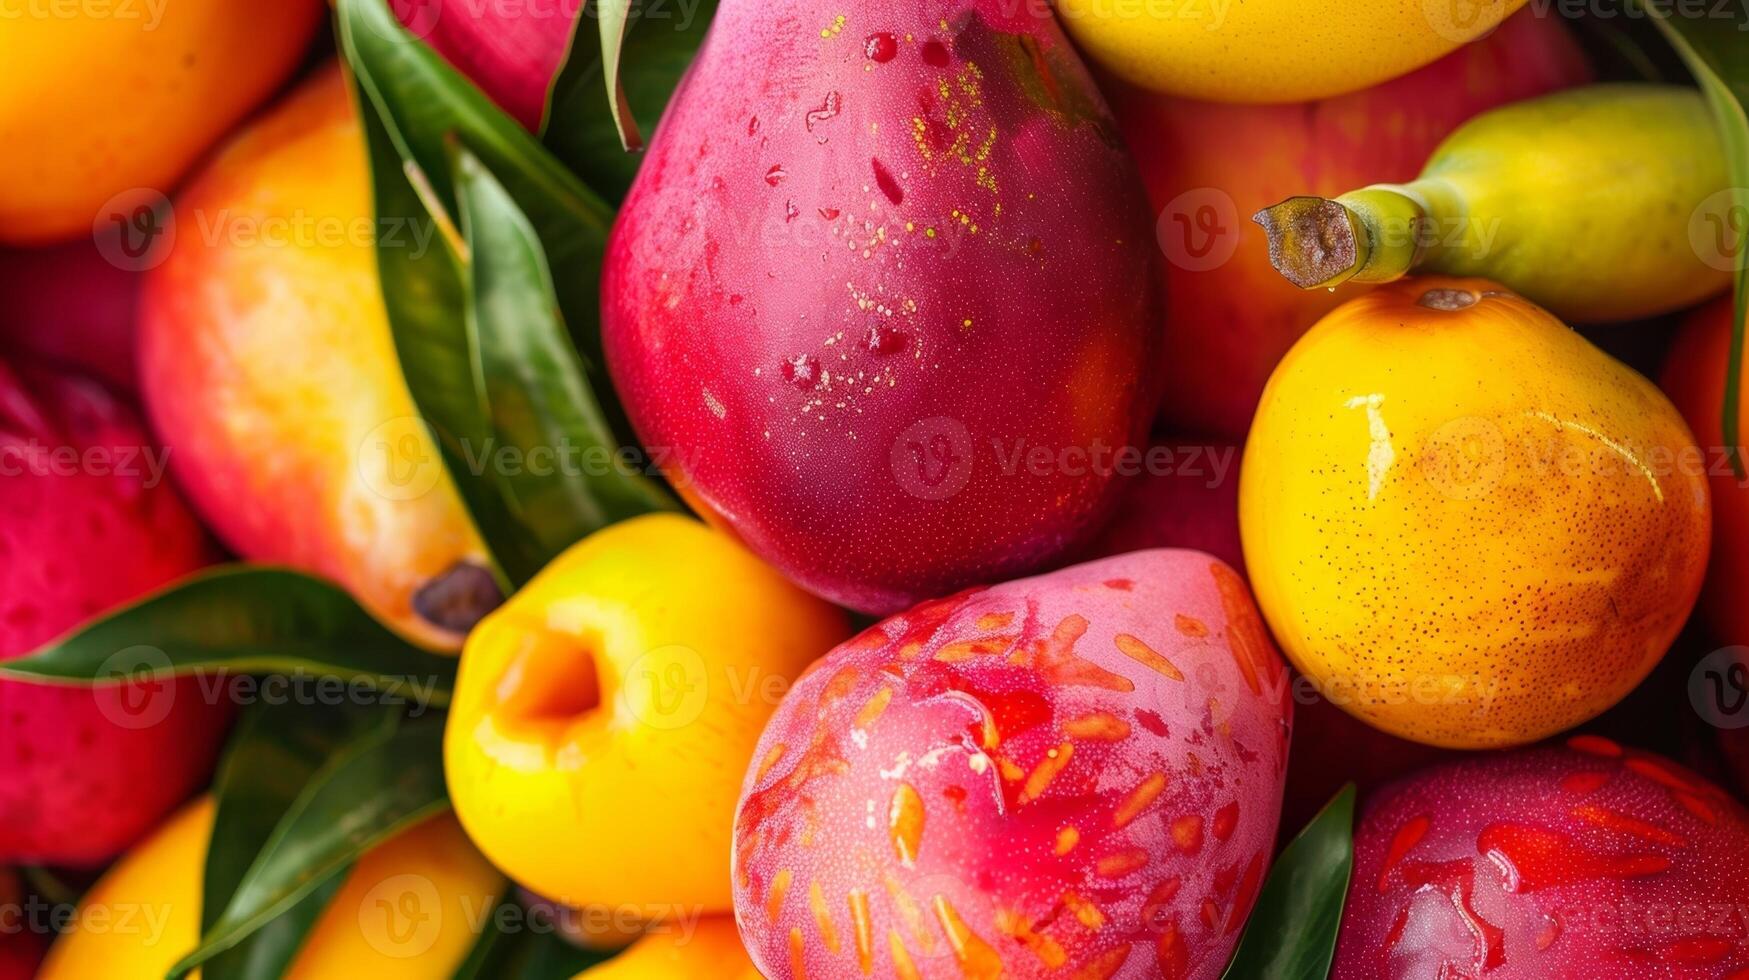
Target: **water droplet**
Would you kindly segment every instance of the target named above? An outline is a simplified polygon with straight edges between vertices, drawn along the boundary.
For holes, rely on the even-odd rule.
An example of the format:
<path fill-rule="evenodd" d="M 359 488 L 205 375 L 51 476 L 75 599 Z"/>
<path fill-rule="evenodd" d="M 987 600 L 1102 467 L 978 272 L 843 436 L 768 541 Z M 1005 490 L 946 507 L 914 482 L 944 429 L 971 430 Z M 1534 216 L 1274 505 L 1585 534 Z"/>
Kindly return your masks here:
<path fill-rule="evenodd" d="M 811 355 L 801 354 L 783 362 L 782 367 L 783 378 L 802 391 L 812 390 L 818 383 L 820 372 L 819 360 Z"/>
<path fill-rule="evenodd" d="M 950 57 L 949 51 L 946 45 L 939 41 L 932 40 L 924 44 L 922 51 L 922 56 L 925 63 L 934 67 L 944 67 L 949 63 Z"/>
<path fill-rule="evenodd" d="M 752 116 L 748 124 L 747 131 L 749 136 L 757 135 L 760 129 L 761 124 L 758 116 Z"/>
<path fill-rule="evenodd" d="M 879 32 L 868 36 L 865 43 L 865 51 L 868 58 L 877 63 L 885 63 L 891 61 L 898 54 L 898 42 L 894 34 L 887 32 Z"/>
<path fill-rule="evenodd" d="M 770 168 L 765 177 L 766 182 L 771 186 L 776 187 L 788 176 L 782 165 L 778 164 Z"/>
<path fill-rule="evenodd" d="M 870 325 L 865 341 L 866 348 L 871 352 L 877 354 L 892 354 L 901 352 L 908 346 L 909 336 L 904 332 L 882 324 Z"/>
<path fill-rule="evenodd" d="M 821 106 L 806 113 L 805 118 L 805 126 L 808 132 L 812 132 L 817 124 L 827 121 L 840 114 L 842 101 L 839 91 L 832 91 L 827 94 Z"/>
<path fill-rule="evenodd" d="M 839 209 L 822 207 L 818 209 L 818 212 L 823 219 L 829 221 L 835 220 L 841 215 Z"/>
<path fill-rule="evenodd" d="M 904 199 L 904 192 L 888 169 L 878 159 L 871 161 L 877 185 L 885 196 L 896 206 L 902 204 Z"/>

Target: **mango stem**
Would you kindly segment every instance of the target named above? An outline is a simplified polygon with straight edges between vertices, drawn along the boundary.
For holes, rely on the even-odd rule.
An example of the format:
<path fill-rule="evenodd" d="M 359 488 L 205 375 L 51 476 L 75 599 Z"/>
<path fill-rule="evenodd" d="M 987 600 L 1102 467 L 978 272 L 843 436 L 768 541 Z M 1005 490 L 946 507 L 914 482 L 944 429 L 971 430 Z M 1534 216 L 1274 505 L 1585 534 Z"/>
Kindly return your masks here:
<path fill-rule="evenodd" d="M 1330 199 L 1306 196 L 1290 198 L 1252 216 L 1268 235 L 1270 262 L 1287 280 L 1304 289 L 1333 287 L 1345 281 L 1388 282 L 1408 274 L 1423 258 L 1424 229 L 1429 214 L 1426 202 L 1408 186 L 1376 185 Z"/>

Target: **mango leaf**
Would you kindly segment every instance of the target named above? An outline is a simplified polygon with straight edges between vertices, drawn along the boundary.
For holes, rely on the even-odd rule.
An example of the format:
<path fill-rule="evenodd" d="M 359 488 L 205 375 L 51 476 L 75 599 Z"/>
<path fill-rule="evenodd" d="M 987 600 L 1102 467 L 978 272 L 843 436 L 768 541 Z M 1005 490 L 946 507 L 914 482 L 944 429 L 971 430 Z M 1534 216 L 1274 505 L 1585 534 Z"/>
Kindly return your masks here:
<path fill-rule="evenodd" d="M 234 563 L 201 572 L 107 614 L 23 657 L 0 664 L 0 674 L 41 682 L 84 685 L 177 676 L 204 671 L 304 674 L 362 681 L 386 692 L 418 697 L 431 704 L 446 704 L 455 682 L 456 660 L 422 651 L 381 624 L 338 586 L 288 569 Z"/>
<path fill-rule="evenodd" d="M 442 718 L 372 727 L 331 758 L 313 776 L 282 817 L 199 946 L 170 970 L 169 979 L 174 980 L 240 943 L 340 875 L 363 853 L 448 807 L 441 760 Z"/>
<path fill-rule="evenodd" d="M 674 507 L 659 487 L 615 456 L 617 446 L 566 333 L 538 236 L 504 188 L 472 153 L 459 148 L 455 162 L 455 183 L 469 259 L 467 285 L 470 339 L 496 445 L 515 452 L 520 465 L 489 466 L 525 540 L 520 552 L 533 558 L 532 565 L 517 572 L 531 576 L 566 547 L 597 529 L 635 515 Z"/>
<path fill-rule="evenodd" d="M 1226 980 L 1324 980 L 1329 974 L 1353 865 L 1353 829 L 1356 789 L 1351 783 L 1335 796 L 1283 852 L 1273 868 L 1253 910 L 1234 957 L 1225 974 Z"/>
<path fill-rule="evenodd" d="M 1720 248 L 1721 255 L 1736 261 L 1735 314 L 1726 372 L 1722 434 L 1734 470 L 1740 479 L 1746 473 L 1738 448 L 1745 329 L 1749 319 L 1749 114 L 1744 107 L 1749 106 L 1749 8 L 1741 4 L 1707 4 L 1700 10 L 1636 0 L 1682 57 L 1708 99 L 1720 128 L 1735 193 L 1717 233 L 1735 235 L 1735 241 Z"/>
<path fill-rule="evenodd" d="M 593 188 L 615 202 L 623 198 L 641 164 L 641 157 L 626 150 L 655 128 L 708 31 L 718 0 L 602 0 L 595 7 L 600 31 L 591 31 L 584 18 L 580 19 L 566 59 L 552 86 L 542 134 L 543 142 Z"/>
<path fill-rule="evenodd" d="M 262 702 L 244 712 L 220 762 L 213 786 L 216 812 L 206 860 L 202 899 L 202 933 L 210 932 L 279 821 L 317 770 L 338 748 L 370 726 L 393 719 L 391 712 L 328 705 Z M 310 894 L 236 946 L 214 957 L 202 967 L 203 980 L 271 980 L 284 974 L 313 925 L 343 883 L 344 873 L 331 877 Z"/>
<path fill-rule="evenodd" d="M 560 308 L 584 359 L 593 391 L 611 391 L 603 360 L 599 332 L 599 283 L 602 258 L 613 215 L 609 206 L 539 142 L 429 48 L 404 30 L 383 0 L 337 0 L 338 22 L 342 51 L 402 160 L 416 166 L 429 183 L 432 198 L 453 214 L 456 200 L 449 170 L 449 141 L 458 140 L 494 173 L 536 230 L 552 269 Z"/>

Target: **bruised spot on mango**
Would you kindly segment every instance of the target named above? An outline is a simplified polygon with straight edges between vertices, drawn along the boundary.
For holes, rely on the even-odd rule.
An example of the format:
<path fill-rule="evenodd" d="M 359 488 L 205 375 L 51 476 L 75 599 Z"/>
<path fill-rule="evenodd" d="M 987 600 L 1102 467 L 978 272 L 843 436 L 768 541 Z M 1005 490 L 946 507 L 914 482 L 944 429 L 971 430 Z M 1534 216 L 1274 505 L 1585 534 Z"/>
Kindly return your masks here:
<path fill-rule="evenodd" d="M 1626 814 L 1600 806 L 1582 805 L 1570 809 L 1571 814 L 1576 818 L 1600 827 L 1638 837 L 1645 840 L 1680 848 L 1687 846 L 1686 839 L 1670 831 Z"/>
<path fill-rule="evenodd" d="M 901 783 L 894 793 L 889 808 L 889 834 L 896 855 L 904 867 L 913 867 L 919 850 L 925 822 L 925 809 L 921 797 L 909 783 Z"/>
<path fill-rule="evenodd" d="M 1099 876 L 1107 878 L 1121 878 L 1146 866 L 1150 859 L 1149 852 L 1141 848 L 1131 847 L 1103 856 L 1096 861 L 1095 870 Z"/>
<path fill-rule="evenodd" d="M 1070 614 L 1060 621 L 1050 637 L 1037 640 L 1011 653 L 1008 659 L 1012 665 L 1036 668 L 1048 681 L 1065 686 L 1086 686 L 1128 693 L 1135 690 L 1135 684 L 1127 678 L 1098 666 L 1075 653 L 1073 648 L 1089 627 L 1086 618 L 1078 614 Z"/>
<path fill-rule="evenodd" d="M 1073 826 L 1067 826 L 1058 831 L 1054 848 L 1055 855 L 1064 856 L 1076 847 L 1080 839 L 1079 830 Z"/>
<path fill-rule="evenodd" d="M 1195 855 L 1201 851 L 1204 839 L 1203 828 L 1203 817 L 1193 814 L 1177 818 L 1171 825 L 1171 836 L 1176 846 L 1186 854 Z"/>
<path fill-rule="evenodd" d="M 1183 635 L 1195 638 L 1203 638 L 1208 636 L 1210 631 L 1206 625 L 1200 620 L 1182 613 L 1174 615 L 1175 628 Z"/>
<path fill-rule="evenodd" d="M 1064 733 L 1073 738 L 1090 741 L 1121 741 L 1129 737 L 1132 730 L 1129 723 L 1109 712 L 1099 711 L 1072 719 L 1064 725 Z"/>
<path fill-rule="evenodd" d="M 1020 802 L 1025 803 L 1037 799 L 1046 791 L 1053 780 L 1068 764 L 1073 754 L 1074 745 L 1065 741 L 1055 748 L 1048 750 L 1027 778 L 1020 797 Z"/>
<path fill-rule="evenodd" d="M 999 980 L 1003 975 L 1003 966 L 1000 955 L 965 922 L 945 896 L 937 895 L 934 900 L 934 911 L 944 933 L 947 937 L 954 956 L 967 980 Z"/>
<path fill-rule="evenodd" d="M 987 613 L 980 616 L 975 623 L 977 629 L 985 631 L 993 631 L 1005 628 L 1014 620 L 1015 614 L 1011 612 L 1003 613 Z"/>
<path fill-rule="evenodd" d="M 1130 823 L 1156 801 L 1168 785 L 1165 774 L 1155 773 L 1143 780 L 1120 804 L 1114 814 L 1113 821 L 1114 826 L 1121 829 Z"/>
<path fill-rule="evenodd" d="M 1152 670 L 1174 681 L 1181 681 L 1185 679 L 1183 673 L 1165 657 L 1137 638 L 1129 634 L 1118 634 L 1113 641 L 1120 652 Z"/>
<path fill-rule="evenodd" d="M 989 637 L 960 641 L 946 645 L 939 649 L 935 655 L 937 661 L 953 663 L 968 660 L 974 657 L 996 655 L 1006 652 L 1018 638 L 1013 635 L 997 635 Z"/>

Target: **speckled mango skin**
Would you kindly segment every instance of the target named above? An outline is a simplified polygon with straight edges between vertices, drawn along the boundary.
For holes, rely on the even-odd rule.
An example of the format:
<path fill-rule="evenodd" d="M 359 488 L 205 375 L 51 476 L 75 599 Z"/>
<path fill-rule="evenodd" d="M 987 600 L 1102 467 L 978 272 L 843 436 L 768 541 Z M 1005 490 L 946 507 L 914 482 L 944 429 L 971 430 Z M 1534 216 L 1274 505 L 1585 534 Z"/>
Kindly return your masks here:
<path fill-rule="evenodd" d="M 851 632 L 842 612 L 796 588 L 728 536 L 690 518 L 665 514 L 627 520 L 595 533 L 567 550 L 470 634 L 445 734 L 445 770 L 456 812 L 481 850 L 516 880 L 565 905 L 727 912 L 732 905 L 725 865 L 737 793 L 762 728 L 791 682 Z"/>
<path fill-rule="evenodd" d="M 1387 733 L 1446 748 L 1487 748 L 1529 743 L 1580 724 L 1622 699 L 1663 656 L 1695 602 L 1706 563 L 1711 509 L 1704 477 L 1684 462 L 1697 451 L 1685 423 L 1657 389 L 1536 306 L 1488 281 L 1428 278 L 1393 283 L 1347 303 L 1320 322 L 1285 357 L 1266 388 L 1242 465 L 1240 516 L 1248 570 L 1265 615 L 1289 659 L 1324 690 L 1348 699 L 1346 709 Z M 1444 289 L 1478 299 L 1468 308 L 1441 311 L 1420 303 Z"/>
<path fill-rule="evenodd" d="M 1220 975 L 1267 871 L 1280 807 L 1291 720 L 1285 669 L 1237 572 L 1201 552 L 1156 550 L 1131 554 L 930 602 L 874 626 L 821 661 L 786 699 L 761 738 L 736 817 L 733 871 L 737 919 L 756 966 L 771 980 L 811 977 L 942 978 L 1150 977 L 1211 979 Z"/>
<path fill-rule="evenodd" d="M 1160 292 L 1146 200 L 1103 101 L 1047 10 L 989 0 L 924 0 L 918 3 L 727 0 L 657 135 L 618 221 L 604 268 L 603 331 L 609 369 L 639 435 L 692 504 L 808 590 L 868 614 L 890 614 L 919 601 L 1033 570 L 1087 538 L 1116 500 L 1109 469 L 1083 465 L 1081 455 L 1139 443 L 1155 399 L 1149 375 Z"/>
<path fill-rule="evenodd" d="M 1355 866 L 1331 980 L 1486 976 L 1492 980 L 1738 980 L 1749 973 L 1749 811 L 1703 779 L 1665 759 L 1592 736 L 1577 736 L 1567 746 L 1471 757 L 1431 769 L 1384 790 L 1369 804 L 1357 829 Z"/>
<path fill-rule="evenodd" d="M 1314 4 L 1295 0 L 1056 0 L 1055 6 L 1070 32 L 1094 61 L 1132 82 L 1163 93 L 1221 102 L 1282 103 L 1324 98 L 1371 86 L 1420 67 L 1496 28 L 1505 17 L 1524 5 L 1524 0 L 1484 0 L 1475 4 L 1435 0 L 1341 0 Z"/>

